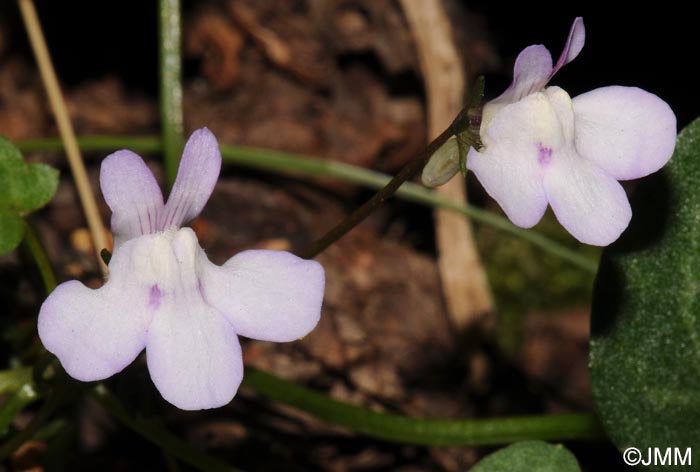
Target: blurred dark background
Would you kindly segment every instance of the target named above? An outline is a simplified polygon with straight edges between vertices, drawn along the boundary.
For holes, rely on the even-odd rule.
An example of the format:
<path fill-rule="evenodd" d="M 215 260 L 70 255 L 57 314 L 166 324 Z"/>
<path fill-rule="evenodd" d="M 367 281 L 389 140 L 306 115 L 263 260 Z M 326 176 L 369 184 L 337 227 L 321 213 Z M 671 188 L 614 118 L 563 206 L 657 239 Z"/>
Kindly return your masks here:
<path fill-rule="evenodd" d="M 634 85 L 659 95 L 668 102 L 677 114 L 681 127 L 700 114 L 700 69 L 693 64 L 697 59 L 698 29 L 689 7 L 667 2 L 654 7 L 635 4 L 625 8 L 609 2 L 561 2 L 554 4 L 524 2 L 464 1 L 448 0 L 448 6 L 460 16 L 467 14 L 480 20 L 502 60 L 501 68 L 488 71 L 487 93 L 496 95 L 510 81 L 511 65 L 520 50 L 530 44 L 544 44 L 549 48 L 556 61 L 573 18 L 583 16 L 587 30 L 586 45 L 577 60 L 559 73 L 554 81 L 573 96 L 600 86 L 611 85 Z M 129 86 L 155 96 L 157 86 L 156 1 L 126 0 L 116 3 L 75 0 L 67 4 L 50 0 L 36 0 L 59 75 L 65 83 L 71 84 L 116 73 Z M 0 19 L 10 33 L 0 43 L 2 49 L 29 54 L 27 42 L 13 2 L 5 1 L 0 6 Z M 185 0 L 183 4 L 187 13 L 203 2 Z M 190 75 L 196 71 L 192 68 L 187 68 Z M 301 9 L 304 1 L 288 2 L 298 3 Z"/>

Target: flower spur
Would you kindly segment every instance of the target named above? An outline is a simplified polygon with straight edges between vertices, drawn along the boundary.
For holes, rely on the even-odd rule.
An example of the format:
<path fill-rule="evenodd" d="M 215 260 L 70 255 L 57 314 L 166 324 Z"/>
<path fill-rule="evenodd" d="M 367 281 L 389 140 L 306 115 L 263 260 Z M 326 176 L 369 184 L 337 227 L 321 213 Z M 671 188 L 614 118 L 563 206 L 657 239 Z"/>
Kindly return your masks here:
<path fill-rule="evenodd" d="M 107 378 L 127 367 L 145 347 L 148 368 L 154 384 L 167 401 L 184 410 L 215 408 L 228 403 L 236 393 L 243 376 L 242 352 L 236 335 L 262 340 L 284 342 L 298 339 L 312 330 L 319 320 L 325 280 L 323 268 L 317 262 L 303 259 L 284 251 L 250 250 L 239 253 L 219 267 L 209 261 L 192 230 L 181 226 L 198 215 L 211 195 L 220 171 L 221 157 L 215 137 L 207 128 L 194 131 L 185 147 L 175 183 L 166 205 L 154 176 L 139 156 L 127 150 L 117 151 L 103 160 L 100 176 L 101 191 L 113 213 L 111 223 L 115 241 L 108 282 L 95 291 L 74 280 L 58 286 L 42 305 L 38 322 L 39 335 L 46 348 L 57 356 L 68 374 L 81 381 L 94 381 Z"/>

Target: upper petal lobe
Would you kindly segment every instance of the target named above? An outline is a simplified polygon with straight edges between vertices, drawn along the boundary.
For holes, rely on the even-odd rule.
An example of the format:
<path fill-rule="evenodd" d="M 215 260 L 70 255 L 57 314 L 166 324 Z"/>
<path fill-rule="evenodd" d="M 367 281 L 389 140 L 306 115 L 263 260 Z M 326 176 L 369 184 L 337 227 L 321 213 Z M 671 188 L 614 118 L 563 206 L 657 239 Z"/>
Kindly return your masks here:
<path fill-rule="evenodd" d="M 103 195 L 112 212 L 111 227 L 114 237 L 114 246 L 115 250 L 127 240 L 146 234 L 153 233 L 161 229 L 157 223 L 163 208 L 163 199 L 161 191 L 152 173 L 139 155 L 127 150 L 121 150 L 107 156 L 102 163 L 100 173 L 100 184 Z"/>
<path fill-rule="evenodd" d="M 577 17 L 574 21 L 572 25 L 564 48 L 557 62 L 552 71 L 548 80 L 552 78 L 560 68 L 575 59 L 583 48 L 585 41 L 585 29 L 582 17 Z"/>
<path fill-rule="evenodd" d="M 513 81 L 506 91 L 495 99 L 488 103 L 486 109 L 490 105 L 504 105 L 515 102 L 535 92 L 543 89 L 546 85 L 552 71 L 552 60 L 550 52 L 543 45 L 533 45 L 524 49 L 518 56 L 515 62 L 514 68 Z M 485 109 L 486 120 L 481 120 L 488 122 L 490 113 Z"/>
<path fill-rule="evenodd" d="M 575 59 L 582 49 L 585 41 L 585 30 L 582 18 L 578 17 L 574 21 L 571 28 L 564 48 L 555 66 L 552 66 L 552 58 L 548 49 L 541 45 L 533 45 L 526 48 L 518 55 L 514 65 L 513 82 L 501 95 L 487 103 L 484 107 L 482 117 L 482 130 L 502 107 L 508 104 L 514 103 L 533 93 L 543 90 L 547 84 L 561 67 Z"/>
<path fill-rule="evenodd" d="M 162 228 L 166 229 L 173 226 L 178 227 L 199 215 L 212 193 L 219 175 L 221 166 L 221 156 L 216 138 L 207 127 L 194 131 L 185 146 L 175 182 L 166 204 L 161 223 Z"/>

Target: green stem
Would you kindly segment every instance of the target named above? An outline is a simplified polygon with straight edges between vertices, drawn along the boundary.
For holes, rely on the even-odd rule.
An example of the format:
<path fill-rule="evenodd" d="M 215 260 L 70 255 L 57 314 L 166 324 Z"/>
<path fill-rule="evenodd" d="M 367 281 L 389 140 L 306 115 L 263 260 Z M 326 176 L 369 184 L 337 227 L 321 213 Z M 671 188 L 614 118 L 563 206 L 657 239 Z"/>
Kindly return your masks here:
<path fill-rule="evenodd" d="M 105 136 L 98 135 L 94 136 L 83 136 L 77 137 L 78 144 L 82 151 L 87 152 L 110 152 L 120 149 L 127 148 L 136 152 L 143 153 L 151 153 L 155 154 L 163 151 L 162 141 L 159 137 L 151 136 Z M 48 138 L 28 139 L 15 144 L 20 151 L 24 153 L 41 152 L 61 152 L 64 148 L 61 139 L 57 137 Z"/>
<path fill-rule="evenodd" d="M 234 472 L 238 470 L 204 453 L 193 448 L 183 441 L 151 420 L 136 417 L 133 413 L 126 409 L 124 405 L 102 385 L 98 385 L 91 392 L 92 396 L 97 400 L 119 421 L 176 458 L 200 470 L 218 472 Z"/>
<path fill-rule="evenodd" d="M 246 369 L 243 385 L 276 401 L 298 408 L 330 423 L 343 426 L 350 430 L 372 437 L 390 441 L 423 445 L 461 445 L 466 446 L 497 445 L 526 440 L 596 440 L 606 438 L 596 415 L 590 413 L 511 417 L 492 419 L 455 420 L 423 419 L 378 412 L 339 401 L 295 384 L 253 369 Z"/>
<path fill-rule="evenodd" d="M 160 104 L 161 129 L 163 140 L 163 151 L 165 163 L 165 169 L 168 186 L 172 186 L 176 176 L 183 144 L 182 77 L 180 0 L 159 0 L 159 40 Z"/>
<path fill-rule="evenodd" d="M 366 202 L 324 235 L 298 254 L 302 258 L 309 259 L 318 255 L 333 243 L 337 241 L 362 221 L 375 209 L 394 194 L 402 184 L 422 170 L 428 160 L 453 134 L 452 128 L 447 128 L 420 153 L 404 167 L 383 187 Z"/>
<path fill-rule="evenodd" d="M 221 145 L 221 151 L 225 162 L 284 174 L 333 177 L 343 181 L 377 189 L 384 187 L 391 180 L 389 176 L 362 168 L 346 164 L 277 151 L 245 147 Z M 588 272 L 595 274 L 597 267 L 597 262 L 535 231 L 523 229 L 515 226 L 506 219 L 498 215 L 439 195 L 435 192 L 418 185 L 404 182 L 395 194 L 407 200 L 430 206 L 443 208 L 466 215 L 476 222 L 486 224 L 506 233 L 526 241 Z M 147 153 L 158 153 L 162 148 L 157 138 L 127 136 L 123 137 L 91 136 L 79 138 L 80 147 L 85 151 L 104 152 L 126 147 L 138 152 Z M 49 138 L 21 142 L 17 146 L 24 152 L 47 151 L 61 150 L 60 140 Z"/>
<path fill-rule="evenodd" d="M 21 367 L 0 374 L 0 393 L 4 393 L 9 388 L 16 388 L 15 393 L 5 402 L 0 410 L 0 430 L 4 433 L 16 415 L 29 405 L 39 399 L 32 380 L 32 368 Z M 32 438 L 35 434 L 50 417 L 64 399 L 64 389 L 53 393 L 34 416 L 28 425 L 0 447 L 0 463 L 2 462 L 26 441 Z M 46 293 L 50 294 L 56 286 L 56 278 L 44 248 L 34 230 L 29 224 L 25 223 L 25 233 L 23 244 L 35 262 L 45 287 Z"/>
<path fill-rule="evenodd" d="M 47 294 L 50 294 L 55 288 L 57 284 L 55 275 L 51 266 L 50 261 L 38 236 L 33 228 L 30 224 L 25 223 L 25 233 L 23 242 L 27 250 L 34 260 L 37 268 L 41 277 Z"/>

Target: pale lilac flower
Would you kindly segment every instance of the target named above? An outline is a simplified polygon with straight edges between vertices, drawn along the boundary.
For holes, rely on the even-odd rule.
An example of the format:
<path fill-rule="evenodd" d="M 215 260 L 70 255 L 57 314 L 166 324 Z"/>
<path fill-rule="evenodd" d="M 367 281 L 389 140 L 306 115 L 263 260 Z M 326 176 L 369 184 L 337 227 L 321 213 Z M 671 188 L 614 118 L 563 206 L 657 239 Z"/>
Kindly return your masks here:
<path fill-rule="evenodd" d="M 185 147 L 175 184 L 166 205 L 153 175 L 139 156 L 125 149 L 111 154 L 102 162 L 100 182 L 105 199 L 112 210 L 112 229 L 115 241 L 114 252 L 109 265 L 110 277 L 103 287 L 93 291 L 76 280 L 60 284 L 42 305 L 38 322 L 39 335 L 46 348 L 57 356 L 68 374 L 81 381 L 103 380 L 124 369 L 145 349 L 151 378 L 164 398 L 181 409 L 192 410 L 218 407 L 228 403 L 236 393 L 243 376 L 242 354 L 237 335 L 268 341 L 284 342 L 298 339 L 312 330 L 319 320 L 324 288 L 324 270 L 318 262 L 301 259 L 284 251 L 252 250 L 241 252 L 219 267 L 211 263 L 199 245 L 195 233 L 182 225 L 199 214 L 212 192 L 220 171 L 221 157 L 215 137 L 207 128 L 194 132 Z"/>
<path fill-rule="evenodd" d="M 618 181 L 640 178 L 658 170 L 672 157 L 676 138 L 676 118 L 668 105 L 656 96 L 638 88 L 614 86 L 600 88 L 571 99 L 560 87 L 546 85 L 558 70 L 577 56 L 584 45 L 585 33 L 582 18 L 576 18 L 562 54 L 553 68 L 550 52 L 543 45 L 534 45 L 522 50 L 515 63 L 513 83 L 503 94 L 485 105 L 480 132 L 484 147 L 480 152 L 470 149 L 467 159 L 467 167 L 473 171 L 486 190 L 500 205 L 513 223 L 524 228 L 532 227 L 540 220 L 549 204 L 560 223 L 577 239 L 585 243 L 604 246 L 614 242 L 628 225 L 631 218 L 631 209 L 625 192 Z"/>

